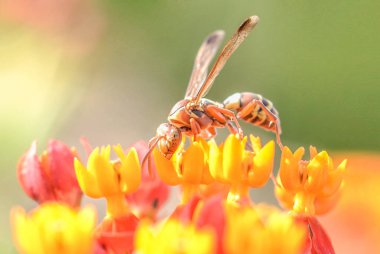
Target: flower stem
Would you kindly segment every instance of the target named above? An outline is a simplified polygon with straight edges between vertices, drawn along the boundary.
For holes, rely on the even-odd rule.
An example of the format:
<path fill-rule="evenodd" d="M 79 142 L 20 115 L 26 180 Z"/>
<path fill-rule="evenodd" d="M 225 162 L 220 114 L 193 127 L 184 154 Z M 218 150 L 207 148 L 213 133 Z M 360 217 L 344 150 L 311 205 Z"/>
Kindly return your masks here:
<path fill-rule="evenodd" d="M 121 195 L 115 195 L 106 197 L 107 203 L 107 217 L 111 218 L 115 218 L 128 214 L 130 211 L 126 200 L 124 196 L 125 195 L 119 194 Z"/>

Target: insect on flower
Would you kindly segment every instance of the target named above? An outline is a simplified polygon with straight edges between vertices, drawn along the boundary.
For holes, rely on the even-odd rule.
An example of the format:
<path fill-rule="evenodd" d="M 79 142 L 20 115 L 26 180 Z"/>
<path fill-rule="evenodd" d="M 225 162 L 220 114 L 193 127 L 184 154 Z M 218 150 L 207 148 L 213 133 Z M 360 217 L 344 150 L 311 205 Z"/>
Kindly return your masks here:
<path fill-rule="evenodd" d="M 148 160 L 148 165 L 150 160 L 150 154 L 157 144 L 160 152 L 169 160 L 177 149 L 182 140 L 182 133 L 189 136 L 197 137 L 210 138 L 216 135 L 216 128 L 226 127 L 234 134 L 238 134 L 242 138 L 243 132 L 237 119 L 245 121 L 269 131 L 275 132 L 278 144 L 282 147 L 280 138 L 281 130 L 278 111 L 274 108 L 273 103 L 259 95 L 251 92 L 236 93 L 230 96 L 222 103 L 203 98 L 209 90 L 213 84 L 215 79 L 223 68 L 229 58 L 245 39 L 260 19 L 256 16 L 251 16 L 241 24 L 236 32 L 224 47 L 211 70 L 207 76 L 208 66 L 215 55 L 224 36 L 224 32 L 219 30 L 214 32 L 205 39 L 200 48 L 195 59 L 194 65 L 188 87 L 186 91 L 185 98 L 176 103 L 171 110 L 168 117 L 168 122 L 160 125 L 157 129 L 157 134 L 149 142 L 150 149 L 144 159 L 143 164 Z"/>

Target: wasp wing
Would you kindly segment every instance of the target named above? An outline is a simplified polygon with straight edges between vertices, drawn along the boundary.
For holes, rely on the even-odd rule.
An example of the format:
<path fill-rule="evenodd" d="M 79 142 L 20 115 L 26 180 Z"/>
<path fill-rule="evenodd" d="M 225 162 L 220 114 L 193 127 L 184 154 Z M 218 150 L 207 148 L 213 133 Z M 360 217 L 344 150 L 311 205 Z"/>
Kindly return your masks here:
<path fill-rule="evenodd" d="M 217 77 L 227 61 L 233 53 L 240 45 L 245 39 L 249 33 L 255 26 L 258 23 L 259 19 L 257 16 L 252 16 L 245 20 L 240 26 L 236 32 L 232 37 L 226 44 L 216 61 L 205 81 L 202 85 L 199 86 L 199 90 L 196 93 L 194 102 L 195 100 L 196 104 L 208 91 L 211 87 L 216 77 Z"/>
<path fill-rule="evenodd" d="M 207 76 L 208 68 L 212 59 L 213 59 L 224 37 L 224 33 L 222 30 L 218 30 L 209 35 L 203 42 L 201 46 L 198 51 L 197 55 L 195 59 L 193 68 L 189 83 L 185 94 L 185 98 L 194 98 L 200 89 L 205 80 Z"/>

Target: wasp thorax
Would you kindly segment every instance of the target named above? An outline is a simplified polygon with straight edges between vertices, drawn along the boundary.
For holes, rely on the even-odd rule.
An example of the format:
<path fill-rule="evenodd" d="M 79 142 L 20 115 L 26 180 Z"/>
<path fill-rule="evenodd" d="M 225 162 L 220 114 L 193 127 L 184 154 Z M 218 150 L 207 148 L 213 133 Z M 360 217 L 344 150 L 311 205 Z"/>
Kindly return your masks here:
<path fill-rule="evenodd" d="M 180 143 L 182 138 L 182 134 L 180 130 L 180 129 L 173 125 L 168 123 L 162 123 L 157 129 L 157 136 L 160 137 L 158 144 L 159 151 L 168 159 L 170 159 L 177 149 Z"/>

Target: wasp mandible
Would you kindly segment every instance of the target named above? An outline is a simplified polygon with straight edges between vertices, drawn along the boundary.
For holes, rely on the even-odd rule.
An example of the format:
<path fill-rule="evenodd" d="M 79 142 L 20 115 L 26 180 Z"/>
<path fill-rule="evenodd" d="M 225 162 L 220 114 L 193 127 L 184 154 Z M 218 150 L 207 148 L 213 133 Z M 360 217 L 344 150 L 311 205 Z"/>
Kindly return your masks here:
<path fill-rule="evenodd" d="M 238 119 L 251 123 L 268 131 L 275 132 L 279 146 L 282 148 L 282 144 L 280 139 L 281 129 L 278 111 L 274 108 L 273 103 L 258 94 L 249 92 L 237 93 L 230 96 L 222 103 L 217 102 L 204 98 L 227 61 L 233 53 L 245 39 L 251 30 L 255 27 L 259 20 L 258 16 L 251 16 L 241 24 L 230 40 L 226 43 L 209 74 L 207 76 L 208 66 L 215 55 L 224 37 L 224 31 L 216 31 L 207 37 L 202 44 L 196 56 L 190 80 L 186 91 L 185 98 L 176 103 L 171 110 L 168 117 L 168 122 L 160 125 L 157 129 L 157 134 L 149 142 L 149 150 L 143 161 L 143 165 L 157 144 L 161 153 L 169 160 L 177 149 L 182 140 L 182 134 L 195 137 L 200 136 L 204 138 L 210 138 L 216 135 L 216 128 L 226 127 L 234 134 L 238 134 L 242 138 L 243 132 L 238 121 Z"/>

